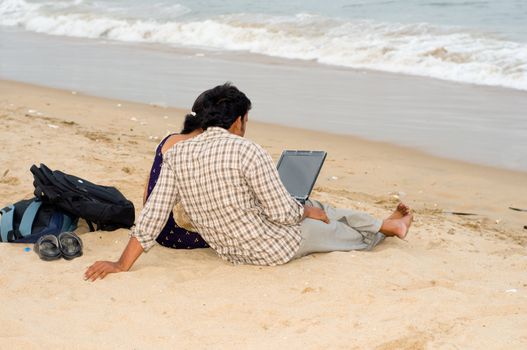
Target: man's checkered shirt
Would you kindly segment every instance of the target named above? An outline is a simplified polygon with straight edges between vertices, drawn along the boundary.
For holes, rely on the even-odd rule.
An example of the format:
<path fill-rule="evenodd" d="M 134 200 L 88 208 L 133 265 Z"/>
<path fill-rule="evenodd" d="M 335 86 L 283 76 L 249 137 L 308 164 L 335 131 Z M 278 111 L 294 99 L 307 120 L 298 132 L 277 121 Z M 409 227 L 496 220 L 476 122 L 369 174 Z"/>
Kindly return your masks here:
<path fill-rule="evenodd" d="M 275 265 L 289 262 L 298 250 L 301 241 L 300 230 L 300 222 L 303 216 L 303 206 L 291 197 L 281 182 L 272 158 L 263 148 L 251 141 L 233 134 L 219 127 L 211 127 L 197 137 L 178 143 L 165 154 L 162 169 L 157 183 L 142 211 L 137 224 L 132 233 L 138 240 L 146 251 L 152 247 L 175 204 L 180 201 L 195 227 L 209 245 L 224 259 L 236 264 Z"/>

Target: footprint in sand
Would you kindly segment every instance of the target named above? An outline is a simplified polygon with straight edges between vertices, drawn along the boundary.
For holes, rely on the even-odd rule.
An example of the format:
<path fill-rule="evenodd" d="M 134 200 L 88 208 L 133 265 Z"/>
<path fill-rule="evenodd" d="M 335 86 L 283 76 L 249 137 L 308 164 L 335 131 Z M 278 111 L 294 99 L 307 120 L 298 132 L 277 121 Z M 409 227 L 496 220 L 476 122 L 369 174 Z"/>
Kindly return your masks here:
<path fill-rule="evenodd" d="M 374 348 L 377 350 L 396 350 L 394 349 L 416 350 L 425 349 L 428 342 L 431 337 L 427 334 L 420 331 L 419 333 L 407 335 L 384 343 Z"/>
<path fill-rule="evenodd" d="M 0 177 L 0 182 L 1 184 L 16 185 L 20 184 L 20 179 L 16 177 L 10 176 L 5 176 L 1 178 Z"/>
<path fill-rule="evenodd" d="M 426 247 L 427 250 L 440 249 L 441 249 L 445 248 L 449 246 L 448 242 L 444 239 L 440 238 L 440 239 L 433 240 L 428 243 Z"/>
<path fill-rule="evenodd" d="M 104 133 L 100 132 L 92 132 L 84 131 L 86 132 L 81 132 L 82 135 L 89 139 L 93 141 L 99 142 L 100 141 L 109 143 L 113 142 L 111 141 L 113 140 Z"/>
<path fill-rule="evenodd" d="M 121 169 L 124 173 L 128 174 L 132 174 L 133 172 L 134 171 L 130 168 L 128 167 L 124 167 Z"/>

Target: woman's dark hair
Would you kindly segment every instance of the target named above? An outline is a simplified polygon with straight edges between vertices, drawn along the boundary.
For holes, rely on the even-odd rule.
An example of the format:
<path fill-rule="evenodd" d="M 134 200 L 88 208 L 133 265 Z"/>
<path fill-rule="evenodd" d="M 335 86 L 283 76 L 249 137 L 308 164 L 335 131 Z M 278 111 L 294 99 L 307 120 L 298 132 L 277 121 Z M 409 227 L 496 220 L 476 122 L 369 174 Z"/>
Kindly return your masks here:
<path fill-rule="evenodd" d="M 192 113 L 186 115 L 183 123 L 183 127 L 180 133 L 183 134 L 189 134 L 197 129 L 202 128 L 203 120 L 203 103 L 205 96 L 210 90 L 207 90 L 198 96 L 194 103 L 192 107 Z"/>
<path fill-rule="evenodd" d="M 239 90 L 233 85 L 228 82 L 224 84 L 217 86 L 212 89 L 206 91 L 199 97 L 202 109 L 202 123 L 203 130 L 209 127 L 217 126 L 225 129 L 229 129 L 239 116 L 243 117 L 251 108 L 251 102 L 244 93 Z"/>
<path fill-rule="evenodd" d="M 202 120 L 198 117 L 197 113 L 196 115 L 191 114 L 187 114 L 183 123 L 183 127 L 180 133 L 183 134 L 189 134 L 194 131 L 200 128 L 202 128 Z"/>

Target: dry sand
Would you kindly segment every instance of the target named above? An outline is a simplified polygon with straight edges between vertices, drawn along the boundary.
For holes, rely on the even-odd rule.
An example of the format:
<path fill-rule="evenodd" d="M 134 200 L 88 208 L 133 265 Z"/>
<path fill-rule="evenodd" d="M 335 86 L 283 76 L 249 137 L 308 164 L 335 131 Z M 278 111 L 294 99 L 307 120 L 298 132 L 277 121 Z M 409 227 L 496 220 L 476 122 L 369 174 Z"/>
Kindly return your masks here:
<path fill-rule="evenodd" d="M 85 268 L 98 259 L 117 259 L 127 240 L 128 230 L 88 233 L 85 224 L 78 229 L 85 244 L 84 256 L 72 261 L 42 262 L 35 253 L 23 251 L 28 245 L 0 244 L 0 287 L 2 298 L 0 309 L 0 349 L 52 348 L 105 349 L 195 348 L 390 349 L 524 349 L 527 345 L 527 234 L 527 213 L 509 211 L 508 206 L 527 208 L 527 174 L 479 166 L 434 157 L 408 149 L 346 137 L 251 122 L 246 136 L 263 145 L 276 158 L 283 149 L 326 149 L 329 155 L 312 197 L 339 206 L 367 211 L 379 217 L 387 215 L 399 196 L 416 209 L 416 221 L 406 241 L 389 239 L 372 252 L 340 252 L 312 255 L 279 267 L 232 266 L 216 257 L 211 249 L 187 251 L 157 247 L 141 257 L 130 272 L 110 276 L 93 284 L 82 279 Z M 33 195 L 30 165 L 41 163 L 101 184 L 116 186 L 141 209 L 142 186 L 151 163 L 155 145 L 167 132 L 179 130 L 184 110 L 90 97 L 70 92 L 0 81 L 0 206 Z M 468 211 L 479 215 L 459 218 L 442 211 Z"/>

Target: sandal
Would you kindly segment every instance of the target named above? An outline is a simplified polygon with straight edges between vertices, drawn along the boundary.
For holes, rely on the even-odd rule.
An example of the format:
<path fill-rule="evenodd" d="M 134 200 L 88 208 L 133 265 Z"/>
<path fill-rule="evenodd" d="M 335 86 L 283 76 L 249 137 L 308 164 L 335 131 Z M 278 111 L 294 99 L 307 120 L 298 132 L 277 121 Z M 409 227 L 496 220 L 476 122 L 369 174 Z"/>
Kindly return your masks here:
<path fill-rule="evenodd" d="M 38 239 L 34 246 L 34 250 L 42 260 L 46 261 L 50 261 L 60 259 L 62 253 L 60 248 L 60 244 L 56 236 L 52 235 L 44 235 Z"/>
<path fill-rule="evenodd" d="M 73 232 L 63 232 L 58 236 L 58 240 L 60 245 L 60 250 L 64 259 L 69 260 L 79 257 L 83 255 L 82 248 L 83 250 L 83 245 L 81 239 Z"/>

